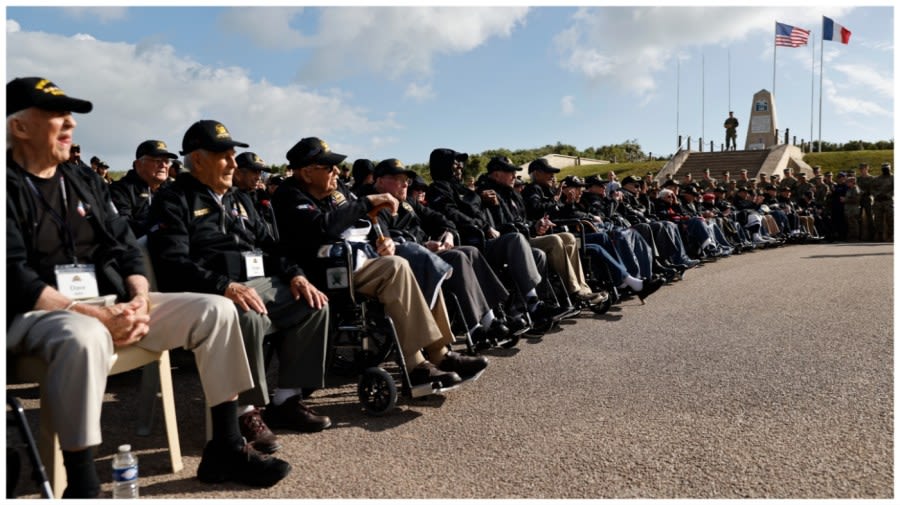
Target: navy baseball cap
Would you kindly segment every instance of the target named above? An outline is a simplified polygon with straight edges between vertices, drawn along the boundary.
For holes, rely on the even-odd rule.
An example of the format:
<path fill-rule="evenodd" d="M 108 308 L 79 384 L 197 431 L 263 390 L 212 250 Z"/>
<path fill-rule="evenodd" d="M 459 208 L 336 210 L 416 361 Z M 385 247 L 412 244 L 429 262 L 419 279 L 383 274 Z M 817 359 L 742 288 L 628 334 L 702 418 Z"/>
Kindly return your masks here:
<path fill-rule="evenodd" d="M 196 150 L 201 149 L 213 152 L 220 152 L 237 147 L 248 148 L 248 144 L 236 141 L 232 138 L 230 133 L 226 127 L 218 121 L 212 120 L 202 120 L 195 122 L 184 134 L 181 154 L 186 155 Z"/>
<path fill-rule="evenodd" d="M 238 168 L 270 173 L 273 171 L 268 166 L 256 153 L 250 152 L 244 152 L 236 157 L 236 161 Z"/>
<path fill-rule="evenodd" d="M 173 159 L 177 158 L 176 154 L 169 152 L 165 142 L 157 140 L 146 140 L 139 145 L 136 150 L 135 159 L 139 159 L 144 156 L 148 156 L 167 157 Z"/>
<path fill-rule="evenodd" d="M 559 173 L 560 169 L 551 166 L 548 161 L 544 158 L 538 158 L 530 163 L 528 167 L 528 172 L 531 173 L 537 170 L 550 173 Z"/>
<path fill-rule="evenodd" d="M 383 176 L 398 175 L 407 175 L 411 181 L 417 176 L 416 172 L 412 170 L 406 169 L 405 165 L 400 160 L 393 158 L 389 158 L 378 163 L 374 170 L 374 176 L 376 179 Z"/>
<path fill-rule="evenodd" d="M 512 164 L 508 158 L 503 156 L 496 156 L 491 158 L 491 159 L 487 165 L 487 172 L 489 173 L 497 171 L 501 171 L 505 172 L 514 173 L 518 171 L 518 167 Z"/>
<path fill-rule="evenodd" d="M 15 78 L 7 84 L 7 116 L 30 107 L 35 107 L 46 110 L 57 111 L 67 111 L 81 113 L 89 113 L 92 109 L 92 102 L 67 96 L 63 90 L 49 80 L 39 77 L 26 77 L 24 78 Z"/>
<path fill-rule="evenodd" d="M 308 137 L 302 139 L 293 146 L 286 154 L 289 164 L 291 168 L 301 168 L 309 165 L 318 164 L 333 166 L 339 164 L 346 159 L 345 155 L 332 152 L 328 144 L 324 141 L 315 137 Z"/>

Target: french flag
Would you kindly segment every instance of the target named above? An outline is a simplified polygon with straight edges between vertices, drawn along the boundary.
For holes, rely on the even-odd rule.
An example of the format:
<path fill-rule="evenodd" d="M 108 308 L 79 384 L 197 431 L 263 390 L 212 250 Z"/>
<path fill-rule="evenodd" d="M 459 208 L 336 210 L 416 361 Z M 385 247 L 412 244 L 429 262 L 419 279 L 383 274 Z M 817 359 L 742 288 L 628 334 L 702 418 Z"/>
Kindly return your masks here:
<path fill-rule="evenodd" d="M 841 25 L 836 23 L 830 18 L 823 16 L 823 40 L 837 41 L 843 44 L 848 44 L 851 34 L 851 32 Z"/>

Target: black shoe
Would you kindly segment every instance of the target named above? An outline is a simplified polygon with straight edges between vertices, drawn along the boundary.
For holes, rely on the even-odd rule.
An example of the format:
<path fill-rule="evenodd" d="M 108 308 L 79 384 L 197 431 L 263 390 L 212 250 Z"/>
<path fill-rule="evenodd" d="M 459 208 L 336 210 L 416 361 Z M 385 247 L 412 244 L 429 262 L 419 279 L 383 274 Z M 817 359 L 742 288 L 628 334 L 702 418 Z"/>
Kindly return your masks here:
<path fill-rule="evenodd" d="M 454 372 L 464 380 L 467 380 L 478 377 L 488 365 L 488 359 L 482 356 L 465 356 L 459 353 L 453 351 L 449 351 L 441 362 L 438 368 L 446 372 Z"/>
<path fill-rule="evenodd" d="M 271 487 L 289 474 L 292 468 L 290 464 L 277 458 L 263 454 L 253 448 L 250 444 L 246 443 L 241 447 L 222 447 L 218 443 L 211 441 L 204 447 L 203 455 L 197 471 L 197 478 L 201 481 L 207 483 L 219 483 L 227 481 L 235 482 L 257 487 Z"/>
<path fill-rule="evenodd" d="M 263 410 L 263 418 L 270 427 L 288 429 L 309 433 L 321 431 L 331 426 L 331 418 L 319 414 L 304 404 L 301 400 L 301 395 L 294 395 L 279 405 L 271 403 Z"/>
<path fill-rule="evenodd" d="M 530 329 L 530 326 L 525 318 L 521 316 L 510 316 L 507 320 L 507 324 L 509 331 L 510 336 L 520 335 L 524 333 Z"/>
<path fill-rule="evenodd" d="M 535 327 L 539 326 L 539 324 L 549 320 L 553 322 L 557 322 L 565 317 L 570 311 L 569 309 L 557 306 L 552 306 L 543 302 L 538 302 L 536 308 L 530 312 Z"/>
<path fill-rule="evenodd" d="M 409 372 L 410 383 L 413 387 L 428 384 L 442 388 L 453 386 L 462 382 L 462 378 L 455 372 L 441 370 L 429 361 L 425 361 Z"/>
<path fill-rule="evenodd" d="M 510 329 L 504 324 L 499 320 L 495 319 L 487 330 L 487 336 L 495 341 L 499 341 L 504 339 L 508 337 L 510 333 Z"/>
<path fill-rule="evenodd" d="M 660 279 L 656 278 L 652 278 L 650 279 L 645 279 L 643 283 L 643 288 L 636 293 L 642 303 L 646 297 L 655 292 L 664 284 Z"/>

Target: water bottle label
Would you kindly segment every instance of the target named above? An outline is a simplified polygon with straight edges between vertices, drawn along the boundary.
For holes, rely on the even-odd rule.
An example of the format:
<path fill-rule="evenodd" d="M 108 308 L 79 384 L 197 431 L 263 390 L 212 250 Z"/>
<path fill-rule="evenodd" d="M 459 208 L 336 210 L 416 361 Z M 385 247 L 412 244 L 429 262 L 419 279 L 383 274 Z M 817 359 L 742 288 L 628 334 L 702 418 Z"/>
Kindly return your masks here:
<path fill-rule="evenodd" d="M 118 482 L 124 482 L 136 480 L 138 477 L 138 466 L 132 466 L 113 470 L 113 481 Z"/>

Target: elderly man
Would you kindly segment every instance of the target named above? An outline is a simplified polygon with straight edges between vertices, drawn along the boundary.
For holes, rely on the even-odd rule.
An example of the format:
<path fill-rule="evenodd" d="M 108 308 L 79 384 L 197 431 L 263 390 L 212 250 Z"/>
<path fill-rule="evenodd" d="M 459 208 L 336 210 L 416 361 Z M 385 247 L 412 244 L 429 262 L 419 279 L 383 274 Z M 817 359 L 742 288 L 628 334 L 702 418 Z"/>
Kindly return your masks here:
<path fill-rule="evenodd" d="M 445 388 L 481 374 L 488 364 L 486 358 L 465 356 L 447 349 L 454 340 L 441 293 L 431 311 L 406 260 L 395 255 L 395 245 L 385 229 L 381 231 L 384 237 L 375 243 L 376 253 L 354 271 L 353 286 L 358 292 L 378 299 L 394 322 L 411 381 L 414 386 L 439 383 Z M 310 137 L 299 140 L 286 154 L 293 175 L 276 190 L 273 201 L 280 228 L 281 244 L 290 258 L 308 267 L 315 263 L 319 246 L 341 239 L 341 234 L 374 209 L 385 206 L 395 213 L 399 206 L 398 200 L 386 192 L 358 198 L 339 187 L 337 166 L 345 159 L 344 155 L 332 152 L 327 144 L 319 138 Z M 422 354 L 424 348 L 428 358 Z"/>
<path fill-rule="evenodd" d="M 530 162 L 528 169 L 533 181 L 527 184 L 522 194 L 525 206 L 525 216 L 531 225 L 532 236 L 530 243 L 546 253 L 551 266 L 560 277 L 571 298 L 593 304 L 604 302 L 607 295 L 603 293 L 594 293 L 587 284 L 583 272 L 579 253 L 574 235 L 568 232 L 550 233 L 553 224 L 551 220 L 558 212 L 561 205 L 559 201 L 560 193 L 549 186 L 559 169 L 551 166 L 544 157 Z"/>
<path fill-rule="evenodd" d="M 58 430 L 68 484 L 62 497 L 93 498 L 99 495 L 100 485 L 94 462 L 94 448 L 101 443 L 100 415 L 109 366 L 115 349 L 133 345 L 155 352 L 182 346 L 193 351 L 207 402 L 211 405 L 213 437 L 204 450 L 197 475 L 204 482 L 234 481 L 259 486 L 272 486 L 290 472 L 290 464 L 258 453 L 242 440 L 236 417 L 237 393 L 253 386 L 233 304 L 221 296 L 187 293 L 150 293 L 139 248 L 126 222 L 114 210 L 105 184 L 97 177 L 67 162 L 76 123 L 71 112 L 88 113 L 92 103 L 70 97 L 46 78 L 17 78 L 7 84 L 7 315 L 7 353 L 34 355 L 48 362 L 47 384 L 50 411 Z"/>
<path fill-rule="evenodd" d="M 460 234 L 462 242 L 471 245 L 480 245 L 486 257 L 496 271 L 507 270 L 518 295 L 510 305 L 510 314 L 522 314 L 529 312 L 536 328 L 546 328 L 569 312 L 566 308 L 560 307 L 553 309 L 540 301 L 537 286 L 547 280 L 540 275 L 547 270 L 547 255 L 541 250 L 531 247 L 526 236 L 515 229 L 505 229 L 501 232 L 489 209 L 500 204 L 498 196 L 492 191 L 473 192 L 462 183 L 464 165 L 469 155 L 446 148 L 437 148 L 430 153 L 429 166 L 433 181 L 426 192 L 427 205 L 443 214 L 455 224 Z"/>
<path fill-rule="evenodd" d="M 158 140 L 146 140 L 137 147 L 132 167 L 120 180 L 113 183 L 110 188 L 111 197 L 120 215 L 127 219 L 136 237 L 140 238 L 148 233 L 149 226 L 148 220 L 150 208 L 154 195 L 166 183 L 171 162 L 177 155 L 168 151 L 166 143 Z"/>
<path fill-rule="evenodd" d="M 167 291 L 193 291 L 223 295 L 238 307 L 241 331 L 251 366 L 255 388 L 241 395 L 239 415 L 242 433 L 259 451 L 273 452 L 281 446 L 268 427 L 307 432 L 321 431 L 331 425 L 330 418 L 318 414 L 303 403 L 303 389 L 322 388 L 329 316 L 327 297 L 308 281 L 301 268 L 277 254 L 275 242 L 247 195 L 232 187 L 233 172 L 236 168 L 235 147 L 248 145 L 234 140 L 223 124 L 212 120 L 202 120 L 193 124 L 184 134 L 182 152 L 187 172 L 158 194 L 151 210 L 152 228 L 148 236 L 148 244 L 161 288 Z M 262 413 L 258 408 L 269 402 L 262 340 L 271 330 L 277 331 L 276 349 L 279 360 L 278 384 L 271 403 Z"/>
<path fill-rule="evenodd" d="M 268 230 L 277 242 L 278 238 L 274 213 L 271 203 L 271 196 L 262 180 L 262 172 L 271 173 L 271 168 L 254 152 L 244 152 L 236 157 L 237 168 L 233 175 L 233 184 L 238 190 L 247 194 L 260 216 L 266 223 Z"/>
<path fill-rule="evenodd" d="M 406 169 L 398 159 L 388 159 L 381 162 L 375 167 L 373 193 L 389 193 L 400 202 L 397 214 L 392 216 L 386 209 L 381 211 L 379 219 L 387 225 L 394 240 L 400 243 L 398 254 L 413 262 L 405 253 L 407 249 L 403 246 L 411 245 L 420 250 L 417 254 L 435 254 L 453 268 L 452 275 L 441 285 L 444 290 L 455 295 L 459 301 L 467 326 L 476 341 L 490 342 L 507 338 L 510 330 L 498 316 L 502 314 L 502 305 L 510 295 L 477 248 L 454 243 L 455 225 L 440 213 L 408 199 L 407 188 L 416 175 L 414 171 Z M 516 317 L 514 331 L 523 331 L 526 325 L 524 319 Z"/>

